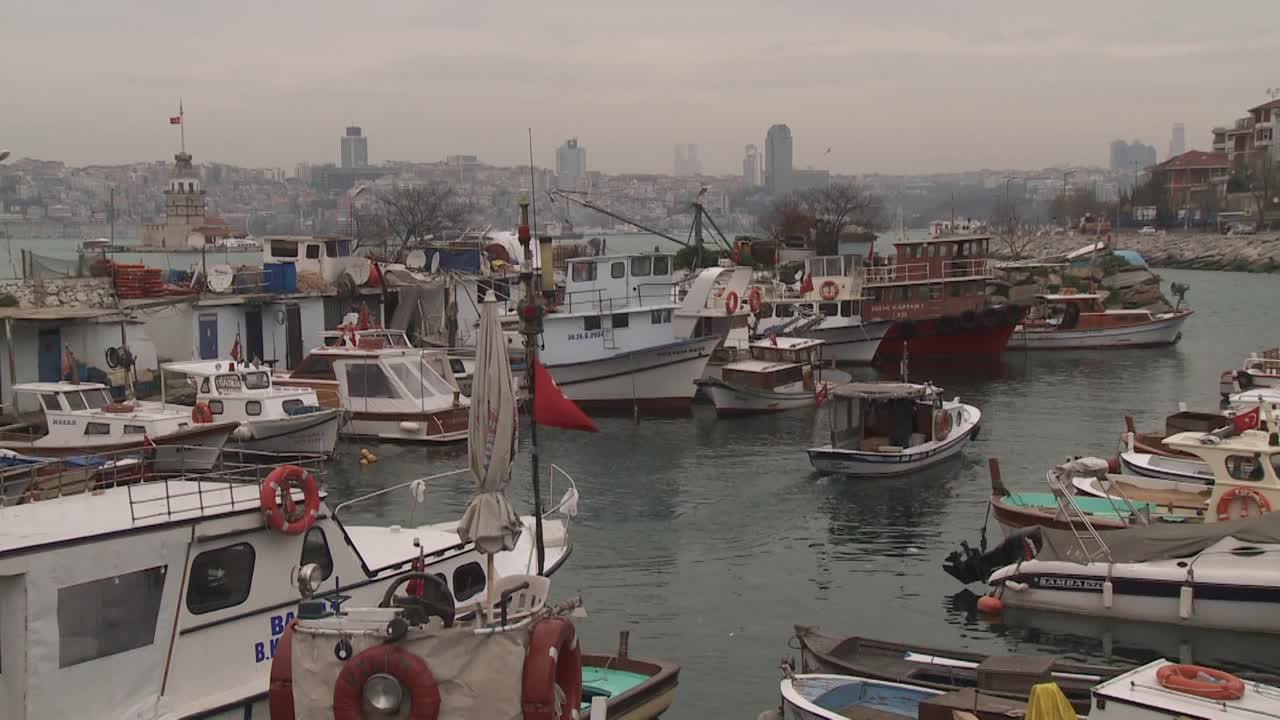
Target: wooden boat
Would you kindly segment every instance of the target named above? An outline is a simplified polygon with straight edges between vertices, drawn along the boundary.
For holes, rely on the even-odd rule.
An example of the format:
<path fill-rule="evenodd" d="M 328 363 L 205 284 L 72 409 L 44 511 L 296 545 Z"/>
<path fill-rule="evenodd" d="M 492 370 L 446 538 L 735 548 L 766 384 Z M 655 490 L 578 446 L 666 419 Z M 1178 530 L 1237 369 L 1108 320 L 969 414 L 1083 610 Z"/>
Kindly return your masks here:
<path fill-rule="evenodd" d="M 875 680 L 913 685 L 941 693 L 967 688 L 977 688 L 985 694 L 1025 703 L 1034 683 L 1051 681 L 1057 683 L 1077 710 L 1084 714 L 1090 707 L 1090 689 L 1097 683 L 1127 670 L 1122 668 L 1059 661 L 1049 656 L 1003 656 L 934 648 L 855 636 L 838 637 L 822 634 L 816 627 L 796 626 L 795 631 L 801 653 L 801 671 L 808 673 L 829 673 L 858 676 Z"/>
<path fill-rule="evenodd" d="M 719 416 L 728 416 L 770 413 L 813 406 L 820 403 L 819 396 L 824 397 L 830 384 L 848 382 L 850 378 L 847 373 L 824 368 L 822 362 L 823 340 L 806 338 L 773 337 L 749 344 L 750 358 L 729 363 L 722 367 L 720 377 L 700 378 L 694 382 L 713 403 Z"/>
<path fill-rule="evenodd" d="M 1121 437 L 1122 443 L 1137 452 L 1177 457 L 1194 458 L 1194 455 L 1168 447 L 1163 441 L 1167 437 L 1183 432 L 1210 432 L 1231 424 L 1230 417 L 1222 413 L 1213 413 L 1189 411 L 1182 410 L 1166 417 L 1164 432 L 1137 432 L 1133 416 L 1124 416 L 1126 431 Z"/>
<path fill-rule="evenodd" d="M 1098 294 L 1074 294 L 1065 293 L 1040 296 L 1025 320 L 1015 329 L 1008 345 L 1010 349 L 1039 350 L 1093 348 L 1149 347 L 1175 344 L 1181 337 L 1180 328 L 1193 311 L 1185 309 L 1156 314 L 1140 309 L 1107 309 Z"/>
<path fill-rule="evenodd" d="M 606 700 L 606 717 L 615 720 L 641 720 L 658 717 L 670 707 L 674 700 L 680 669 L 680 665 L 662 660 L 631 657 L 626 650 L 626 631 L 617 654 L 583 653 L 582 660 L 583 694 L 579 717 L 589 717 L 594 698 L 601 697 Z"/>
<path fill-rule="evenodd" d="M 1118 454 L 1120 467 L 1126 474 L 1191 483 L 1212 484 L 1214 479 L 1213 471 L 1203 461 L 1190 457 L 1176 457 L 1158 454 L 1129 451 Z"/>
<path fill-rule="evenodd" d="M 932 689 L 859 677 L 831 674 L 803 674 L 784 677 L 779 685 L 785 717 L 800 720 L 839 720 L 845 718 L 872 720 L 914 719 L 918 717 L 920 703 L 942 693 Z"/>

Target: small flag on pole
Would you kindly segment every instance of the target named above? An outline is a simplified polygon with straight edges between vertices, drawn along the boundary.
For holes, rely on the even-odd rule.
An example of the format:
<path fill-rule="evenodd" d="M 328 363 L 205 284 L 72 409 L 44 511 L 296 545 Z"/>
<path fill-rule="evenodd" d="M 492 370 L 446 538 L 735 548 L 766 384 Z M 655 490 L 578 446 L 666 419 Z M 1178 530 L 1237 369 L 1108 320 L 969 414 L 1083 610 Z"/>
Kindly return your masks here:
<path fill-rule="evenodd" d="M 1232 418 L 1233 429 L 1238 433 L 1258 428 L 1260 419 L 1260 407 L 1256 407 L 1247 412 L 1241 413 Z"/>
<path fill-rule="evenodd" d="M 554 382 L 548 371 L 534 358 L 533 365 L 534 376 L 533 399 L 533 421 L 541 425 L 565 429 L 592 432 L 599 432 L 594 424 L 573 401 L 567 398 Z"/>
<path fill-rule="evenodd" d="M 181 116 L 171 116 L 169 119 L 169 123 L 172 125 L 180 125 L 182 121 Z"/>
<path fill-rule="evenodd" d="M 812 272 L 806 274 L 801 283 L 798 291 L 802 294 L 812 292 L 814 288 Z"/>
<path fill-rule="evenodd" d="M 824 383 L 815 395 L 815 404 L 817 408 L 821 408 L 828 398 L 829 384 Z"/>
<path fill-rule="evenodd" d="M 233 345 L 230 351 L 230 356 L 233 361 L 239 362 L 240 358 L 240 338 L 238 333 L 233 343 Z"/>

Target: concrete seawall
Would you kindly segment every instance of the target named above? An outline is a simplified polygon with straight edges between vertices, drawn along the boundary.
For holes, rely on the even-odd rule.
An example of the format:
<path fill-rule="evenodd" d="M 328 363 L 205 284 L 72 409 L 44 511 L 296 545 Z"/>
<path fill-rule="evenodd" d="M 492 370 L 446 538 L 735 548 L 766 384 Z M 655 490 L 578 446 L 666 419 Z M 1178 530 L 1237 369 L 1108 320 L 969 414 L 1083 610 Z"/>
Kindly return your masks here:
<path fill-rule="evenodd" d="M 1123 233 L 1112 237 L 1112 246 L 1117 249 L 1132 249 L 1142 254 L 1151 267 L 1160 267 L 1268 273 L 1280 271 L 1280 236 L 1273 232 L 1251 235 L 1229 236 L 1211 233 L 1181 232 L 1170 232 L 1157 235 L 1139 235 L 1135 233 Z M 1096 241 L 1093 236 L 1075 235 L 1059 235 L 1028 238 L 1018 242 L 1022 259 L 1066 254 Z M 1009 259 L 1009 249 L 1003 239 L 995 237 L 991 244 L 992 255 L 1002 259 Z"/>

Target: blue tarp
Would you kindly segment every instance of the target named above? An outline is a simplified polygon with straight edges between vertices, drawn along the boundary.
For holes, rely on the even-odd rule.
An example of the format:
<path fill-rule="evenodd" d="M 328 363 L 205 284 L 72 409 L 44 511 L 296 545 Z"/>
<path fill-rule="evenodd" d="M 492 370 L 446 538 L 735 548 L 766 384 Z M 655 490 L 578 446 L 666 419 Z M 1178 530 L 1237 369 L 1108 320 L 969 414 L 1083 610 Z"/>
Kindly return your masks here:
<path fill-rule="evenodd" d="M 1137 267 L 1146 268 L 1147 264 L 1144 258 L 1137 250 L 1113 250 L 1111 254 L 1125 259 L 1131 265 Z"/>

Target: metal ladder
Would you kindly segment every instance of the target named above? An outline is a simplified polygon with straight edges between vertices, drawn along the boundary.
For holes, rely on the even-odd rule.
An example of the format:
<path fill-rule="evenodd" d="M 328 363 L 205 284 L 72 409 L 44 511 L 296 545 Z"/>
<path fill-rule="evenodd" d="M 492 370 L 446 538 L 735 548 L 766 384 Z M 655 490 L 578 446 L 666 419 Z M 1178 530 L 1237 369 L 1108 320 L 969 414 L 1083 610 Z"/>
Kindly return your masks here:
<path fill-rule="evenodd" d="M 1104 559 L 1110 560 L 1111 554 L 1105 542 L 1076 501 L 1074 494 L 1068 490 L 1061 476 L 1059 467 L 1054 467 L 1047 472 L 1046 480 L 1058 504 L 1059 512 L 1063 517 L 1088 561 L 1093 562 Z M 1091 548 L 1089 541 L 1094 544 Z"/>

